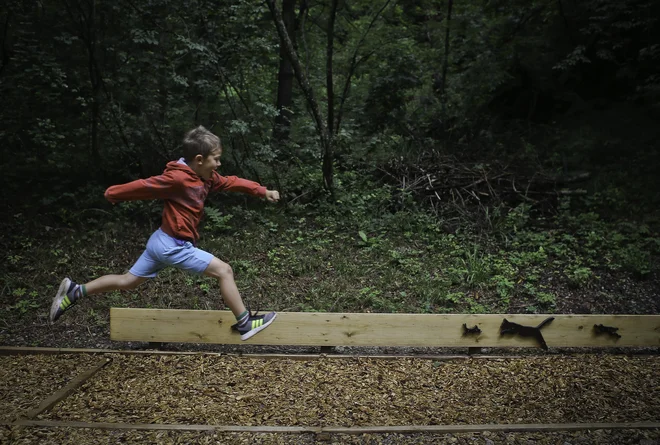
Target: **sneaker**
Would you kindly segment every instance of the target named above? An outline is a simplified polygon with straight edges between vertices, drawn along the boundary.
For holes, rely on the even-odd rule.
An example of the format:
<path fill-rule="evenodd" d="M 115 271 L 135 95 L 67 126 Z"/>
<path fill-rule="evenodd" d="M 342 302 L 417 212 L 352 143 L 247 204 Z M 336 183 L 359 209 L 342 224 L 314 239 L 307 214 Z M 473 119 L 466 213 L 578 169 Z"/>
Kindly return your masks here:
<path fill-rule="evenodd" d="M 77 299 L 73 300 L 67 295 L 70 292 L 75 288 L 76 284 L 72 282 L 69 278 L 64 278 L 61 283 L 51 306 L 50 315 L 50 321 L 53 323 L 58 320 L 61 315 L 77 303 Z"/>
<path fill-rule="evenodd" d="M 244 325 L 240 326 L 238 324 L 234 324 L 232 328 L 240 333 L 243 341 L 248 339 L 267 327 L 275 320 L 277 314 L 275 312 L 271 312 L 265 315 L 258 315 L 256 311 L 254 314 L 250 313 L 248 321 Z"/>

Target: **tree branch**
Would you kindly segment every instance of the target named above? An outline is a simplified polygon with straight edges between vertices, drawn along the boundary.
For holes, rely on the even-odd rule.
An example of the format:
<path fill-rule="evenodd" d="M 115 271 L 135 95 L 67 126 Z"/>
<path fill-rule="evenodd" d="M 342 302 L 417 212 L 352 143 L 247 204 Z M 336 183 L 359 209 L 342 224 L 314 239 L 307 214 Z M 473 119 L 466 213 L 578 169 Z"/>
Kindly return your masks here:
<path fill-rule="evenodd" d="M 373 51 L 368 55 L 357 60 L 359 49 L 368 34 L 378 18 L 389 4 L 391 0 L 387 0 L 384 4 L 374 16 L 358 42 L 354 50 L 348 75 L 347 75 L 342 94 L 334 134 L 339 134 L 340 125 L 343 114 L 344 106 L 349 94 L 351 80 L 358 65 L 369 58 L 376 51 Z"/>
<path fill-rule="evenodd" d="M 331 141 L 327 128 L 319 110 L 319 107 L 310 84 L 307 77 L 303 71 L 295 50 L 286 30 L 281 14 L 274 0 L 264 0 L 271 11 L 280 39 L 281 44 L 285 45 L 287 55 L 290 59 L 297 79 L 311 109 L 313 117 L 315 121 L 323 149 L 323 171 L 324 187 L 333 195 L 333 178 L 332 163 L 333 157 Z"/>

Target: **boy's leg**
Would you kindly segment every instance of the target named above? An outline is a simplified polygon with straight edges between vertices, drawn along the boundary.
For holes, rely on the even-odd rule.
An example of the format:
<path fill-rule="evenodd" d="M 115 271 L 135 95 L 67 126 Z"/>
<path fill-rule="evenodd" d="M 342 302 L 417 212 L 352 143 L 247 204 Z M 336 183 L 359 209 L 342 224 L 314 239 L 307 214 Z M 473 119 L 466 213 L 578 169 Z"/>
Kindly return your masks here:
<path fill-rule="evenodd" d="M 86 287 L 86 295 L 92 295 L 117 290 L 130 290 L 134 289 L 149 279 L 150 278 L 137 276 L 129 272 L 122 275 L 106 275 L 98 278 L 82 286 Z"/>
<path fill-rule="evenodd" d="M 50 318 L 51 322 L 56 321 L 61 315 L 78 302 L 81 297 L 116 290 L 129 290 L 135 288 L 150 278 L 156 277 L 159 271 L 169 264 L 162 259 L 163 251 L 175 246 L 164 245 L 163 240 L 172 243 L 175 242 L 159 229 L 150 236 L 145 249 L 128 273 L 121 275 L 107 275 L 103 276 L 83 285 L 79 285 L 67 278 L 62 281 L 51 307 Z"/>
<path fill-rule="evenodd" d="M 81 297 L 116 290 L 127 290 L 134 289 L 149 278 L 136 276 L 130 273 L 122 275 L 109 275 L 103 276 L 83 285 L 79 285 L 68 278 L 64 278 L 61 283 L 51 306 L 50 317 L 50 322 L 55 322 L 65 312 L 77 303 Z"/>
<path fill-rule="evenodd" d="M 234 279 L 233 272 L 230 265 L 221 261 L 214 256 L 204 272 L 204 275 L 212 277 L 218 280 L 222 297 L 225 302 L 232 312 L 237 318 L 246 312 L 246 308 L 243 302 Z"/>
<path fill-rule="evenodd" d="M 271 324 L 276 317 L 276 313 L 272 312 L 265 315 L 258 316 L 254 316 L 247 311 L 240 295 L 234 279 L 233 272 L 229 264 L 222 261 L 215 257 L 213 257 L 207 268 L 204 271 L 204 275 L 218 279 L 221 294 L 225 302 L 236 318 L 237 322 L 233 327 L 241 333 L 241 339 L 246 340 Z"/>

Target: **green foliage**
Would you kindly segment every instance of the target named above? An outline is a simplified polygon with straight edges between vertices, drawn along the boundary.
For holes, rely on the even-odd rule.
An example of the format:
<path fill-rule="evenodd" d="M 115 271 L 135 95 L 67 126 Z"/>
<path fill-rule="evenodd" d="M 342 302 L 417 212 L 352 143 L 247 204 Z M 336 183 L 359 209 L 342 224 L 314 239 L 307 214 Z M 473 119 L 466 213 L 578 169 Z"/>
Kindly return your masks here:
<path fill-rule="evenodd" d="M 273 107 L 259 98 L 270 96 L 269 70 L 277 60 L 275 46 L 268 36 L 272 29 L 259 23 L 265 7 L 235 2 L 215 7 L 210 15 L 207 7 L 195 0 L 176 3 L 154 0 L 139 6 L 118 3 L 98 4 L 94 10 L 88 4 L 72 9 L 51 7 L 33 8 L 27 3 L 12 1 L 9 16 L 3 16 L 7 60 L 3 61 L 1 87 L 4 104 L 0 119 L 5 125 L 0 130 L 3 162 L 10 162 L 19 151 L 30 154 L 24 162 L 15 162 L 10 174 L 19 178 L 26 173 L 51 182 L 51 189 L 39 189 L 36 183 L 29 192 L 56 197 L 62 190 L 74 191 L 79 183 L 105 181 L 106 177 L 123 178 L 160 173 L 165 162 L 179 155 L 179 142 L 184 132 L 199 122 L 222 134 L 230 121 L 243 122 L 251 129 L 238 140 L 231 139 L 224 145 L 232 149 L 237 141 L 239 153 L 225 162 L 229 166 L 256 141 L 263 141 L 263 133 L 273 115 Z M 149 20 L 143 20 L 143 8 L 148 11 Z"/>
<path fill-rule="evenodd" d="M 36 309 L 40 308 L 40 304 L 33 299 L 21 299 L 15 304 L 6 308 L 9 310 L 16 310 L 19 314 L 23 315 Z"/>
<path fill-rule="evenodd" d="M 197 0 L 81 3 L 71 8 L 11 0 L 1 13 L 0 148 L 7 233 L 24 224 L 32 232 L 12 237 L 6 250 L 3 298 L 10 313 L 33 314 L 52 283 L 30 290 L 19 277 L 34 276 L 32 256 L 39 257 L 47 276 L 78 271 L 83 277 L 115 272 L 118 264 L 130 264 L 143 247 L 144 234 L 160 223 L 162 202 L 126 202 L 112 208 L 103 200 L 103 191 L 110 184 L 161 173 L 164 163 L 180 156 L 180 137 L 191 127 L 202 123 L 222 137 L 224 150 L 222 174 L 239 174 L 281 191 L 285 205 L 274 210 L 225 195 L 210 198 L 205 217 L 206 245 L 228 257 L 247 295 L 263 298 L 278 309 L 484 313 L 493 310 L 555 310 L 566 285 L 590 293 L 605 275 L 652 281 L 660 249 L 657 227 L 658 190 L 657 109 L 659 85 L 658 1 L 636 0 L 629 4 L 607 0 L 556 3 L 545 0 L 501 2 L 454 2 L 450 21 L 446 2 L 367 3 L 341 3 L 334 36 L 334 125 L 336 201 L 330 203 L 323 189 L 318 131 L 300 89 L 294 85 L 290 140 L 272 142 L 280 42 L 265 4 L 234 0 L 211 5 Z M 296 36 L 298 51 L 323 115 L 328 115 L 326 3 L 313 3 Z M 450 203 L 441 199 L 431 211 L 428 204 L 435 190 L 465 187 L 462 166 L 481 165 L 485 183 L 496 162 L 507 174 L 452 220 L 441 212 Z M 591 171 L 584 195 L 558 198 L 552 185 L 537 182 L 574 169 Z M 187 280 L 165 271 L 163 279 L 197 289 L 191 303 L 203 309 L 216 291 L 214 282 Z M 116 254 L 124 224 L 140 224 L 135 244 Z M 112 304 L 126 298 L 154 306 L 164 302 L 138 292 L 108 295 Z M 106 317 L 97 311 L 87 315 L 102 325 Z M 425 188 L 432 175 L 447 181 Z"/>
<path fill-rule="evenodd" d="M 231 229 L 229 222 L 233 217 L 233 215 L 229 214 L 224 215 L 218 210 L 208 205 L 204 207 L 205 216 L 208 218 L 205 224 L 206 229 L 213 233 L 222 232 Z"/>
<path fill-rule="evenodd" d="M 646 0 L 636 0 L 624 6 L 616 2 L 605 0 L 591 0 L 576 6 L 574 23 L 582 39 L 564 58 L 555 65 L 554 69 L 577 77 L 592 69 L 599 70 L 601 77 L 601 85 L 613 86 L 631 98 L 643 98 L 657 104 L 658 96 L 657 92 L 659 79 L 650 67 L 660 57 L 657 42 L 648 34 L 658 27 L 657 14 L 659 10 L 657 2 Z"/>
<path fill-rule="evenodd" d="M 385 60 L 381 59 L 382 67 L 389 72 L 382 73 L 371 82 L 364 107 L 363 124 L 371 133 L 386 128 L 393 128 L 398 129 L 404 119 L 408 97 L 413 93 L 414 89 L 421 85 L 420 60 L 416 59 L 414 53 L 398 47 L 392 53 L 388 52 L 383 55 Z M 406 46 L 410 47 L 412 42 L 405 42 Z M 399 40 L 399 44 L 404 43 Z"/>
<path fill-rule="evenodd" d="M 617 252 L 619 263 L 628 271 L 633 273 L 637 278 L 642 279 L 648 277 L 652 270 L 651 256 L 650 252 L 646 251 L 638 245 L 629 245 Z"/>
<path fill-rule="evenodd" d="M 464 251 L 464 257 L 460 259 L 464 271 L 463 280 L 470 286 L 478 286 L 486 282 L 490 275 L 489 258 L 480 253 L 476 244 L 471 250 Z"/>
<path fill-rule="evenodd" d="M 502 275 L 497 275 L 492 278 L 492 283 L 495 287 L 497 294 L 503 302 L 508 303 L 514 291 L 515 287 L 515 283 L 510 279 L 512 278 Z"/>
<path fill-rule="evenodd" d="M 579 266 L 570 267 L 566 270 L 566 274 L 570 284 L 575 288 L 579 288 L 588 286 L 592 281 L 594 277 L 593 271 L 588 267 L 582 267 L 584 266 Z"/>
<path fill-rule="evenodd" d="M 141 221 L 151 221 L 155 223 L 160 223 L 163 205 L 160 201 L 150 200 L 148 201 L 129 201 L 118 204 L 113 210 L 122 218 L 131 219 Z"/>
<path fill-rule="evenodd" d="M 152 0 L 138 6 L 125 1 L 69 9 L 10 0 L 3 21 L 3 59 L 0 88 L 5 106 L 0 112 L 0 149 L 7 174 L 3 197 L 17 206 L 25 192 L 53 206 L 61 206 L 60 197 L 71 193 L 69 201 L 84 209 L 92 195 L 80 186 L 91 184 L 103 190 L 108 184 L 161 172 L 163 163 L 179 156 L 181 135 L 193 125 L 204 124 L 223 137 L 225 149 L 224 170 L 279 184 L 281 190 L 316 197 L 321 186 L 318 132 L 299 89 L 293 88 L 291 139 L 274 145 L 271 140 L 278 86 L 279 42 L 267 6 L 236 0 L 211 7 L 197 0 L 175 2 Z M 451 18 L 446 4 L 427 2 L 407 4 L 340 4 L 335 28 L 333 61 L 335 122 L 331 124 L 339 167 L 371 169 L 395 158 L 441 146 L 440 142 L 477 140 L 492 147 L 495 128 L 486 128 L 490 113 L 515 108 L 527 119 L 544 105 L 536 100 L 549 95 L 557 108 L 569 98 L 593 96 L 594 77 L 603 78 L 596 93 L 637 100 L 646 105 L 657 106 L 658 79 L 654 70 L 660 52 L 656 38 L 658 4 L 650 0 L 635 0 L 630 9 L 610 0 L 592 0 L 558 8 L 549 0 L 517 1 L 506 3 L 454 2 Z M 309 4 L 308 16 L 297 35 L 298 52 L 323 113 L 327 115 L 327 31 L 320 25 L 329 21 L 327 4 Z M 590 146 L 595 150 L 605 142 L 588 133 L 553 147 L 547 157 L 557 163 L 586 161 Z M 527 151 L 538 143 L 525 135 Z M 439 81 L 447 74 L 443 92 Z M 533 148 L 535 157 L 545 149 Z"/>
<path fill-rule="evenodd" d="M 106 316 L 92 308 L 88 310 L 88 318 L 89 322 L 101 327 L 108 325 L 108 320 Z"/>
<path fill-rule="evenodd" d="M 16 311 L 20 315 L 24 315 L 39 308 L 40 305 L 37 299 L 39 295 L 35 290 L 29 292 L 24 288 L 15 288 L 12 292 L 12 296 L 17 300 L 15 304 L 6 307 L 6 309 L 12 311 Z"/>

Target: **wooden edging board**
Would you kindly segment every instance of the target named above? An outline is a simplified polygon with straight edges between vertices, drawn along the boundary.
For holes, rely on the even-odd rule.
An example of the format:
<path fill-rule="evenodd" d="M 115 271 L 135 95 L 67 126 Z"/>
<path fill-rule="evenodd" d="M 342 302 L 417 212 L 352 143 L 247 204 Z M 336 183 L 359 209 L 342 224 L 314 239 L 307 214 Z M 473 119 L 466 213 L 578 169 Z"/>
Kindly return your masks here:
<path fill-rule="evenodd" d="M 111 308 L 110 339 L 117 341 L 274 345 L 301 346 L 381 346 L 404 347 L 539 347 L 536 338 L 513 335 L 500 335 L 500 327 L 504 319 L 525 326 L 536 326 L 550 317 L 555 318 L 540 330 L 549 347 L 660 347 L 660 315 L 644 315 L 488 314 L 408 314 L 354 313 L 310 313 L 288 312 L 278 313 L 276 320 L 266 330 L 243 342 L 238 334 L 230 329 L 236 318 L 228 311 L 153 309 Z M 595 324 L 617 329 L 616 335 L 598 333 L 594 328 Z M 464 334 L 463 324 L 469 328 L 477 326 L 481 332 L 477 334 Z"/>
<path fill-rule="evenodd" d="M 249 426 L 227 425 L 195 425 L 173 424 L 141 424 L 57 421 L 34 420 L 24 419 L 15 422 L 9 425 L 23 427 L 50 427 L 83 428 L 118 430 L 163 430 L 266 433 L 305 434 L 303 433 L 356 434 L 411 433 L 451 433 L 488 432 L 542 432 L 592 430 L 600 429 L 609 430 L 632 429 L 660 429 L 660 422 L 618 423 L 577 423 L 555 424 L 494 424 L 472 425 L 430 425 L 345 427 L 331 426 L 327 427 L 297 426 Z"/>
<path fill-rule="evenodd" d="M 137 355 L 162 355 L 201 356 L 236 357 L 266 359 L 307 360 L 312 360 L 324 358 L 333 359 L 374 359 L 389 360 L 412 359 L 441 361 L 458 360 L 485 359 L 498 360 L 523 358 L 523 356 L 515 354 L 498 355 L 494 354 L 333 354 L 319 353 L 315 354 L 279 353 L 234 353 L 199 351 L 136 350 L 126 350 L 75 348 L 24 347 L 15 346 L 0 346 L 0 356 L 19 355 L 34 355 L 81 354 L 99 355 L 106 354 Z M 647 355 L 645 352 L 637 355 Z"/>
<path fill-rule="evenodd" d="M 28 419 L 33 419 L 44 412 L 49 410 L 59 402 L 64 399 L 84 383 L 92 377 L 100 370 L 113 360 L 108 358 L 104 358 L 95 365 L 77 376 L 64 387 L 54 393 L 45 400 L 37 407 L 27 412 L 24 416 Z"/>

